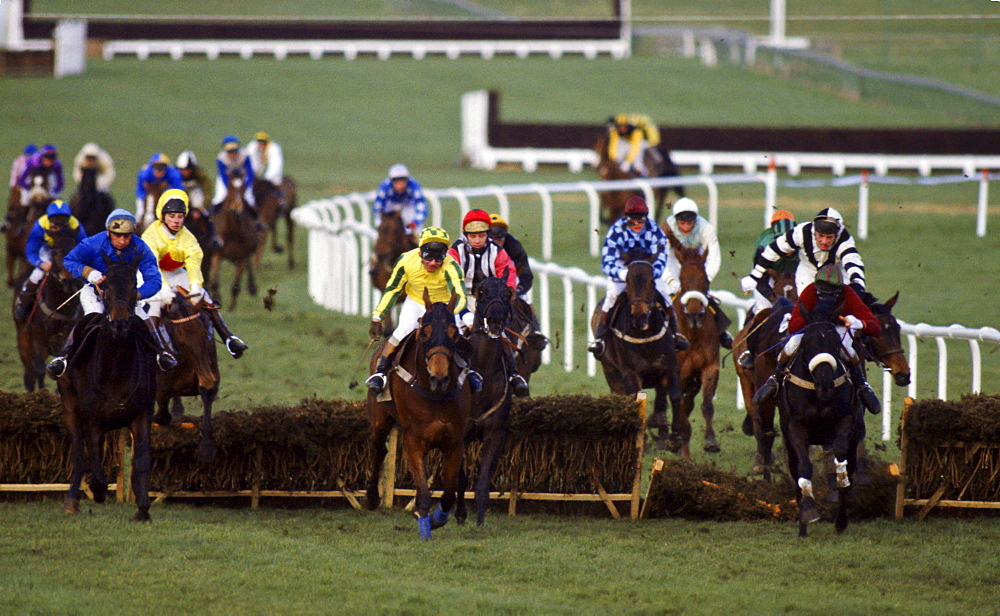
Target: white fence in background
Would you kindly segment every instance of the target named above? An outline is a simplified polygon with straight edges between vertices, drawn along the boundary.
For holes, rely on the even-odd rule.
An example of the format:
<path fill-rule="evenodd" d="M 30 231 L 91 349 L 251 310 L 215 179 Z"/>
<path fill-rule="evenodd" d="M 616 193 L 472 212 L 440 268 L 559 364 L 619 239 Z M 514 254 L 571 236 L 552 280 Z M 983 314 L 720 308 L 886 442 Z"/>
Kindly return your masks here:
<path fill-rule="evenodd" d="M 322 306 L 348 314 L 368 315 L 377 301 L 367 273 L 375 231 L 370 224 L 370 201 L 375 193 L 353 194 L 309 202 L 293 211 L 296 222 L 309 230 L 308 283 L 310 297 Z M 533 300 L 544 334 L 560 331 L 562 368 L 572 372 L 580 353 L 584 357 L 588 376 L 596 376 L 596 361 L 586 350 L 575 348 L 575 335 L 588 335 L 588 320 L 605 290 L 605 278 L 587 273 L 579 268 L 570 268 L 531 259 L 534 276 Z M 938 352 L 938 398 L 947 399 L 948 360 L 946 339 L 968 340 L 972 370 L 971 392 L 977 393 L 982 390 L 982 362 L 979 342 L 1000 343 L 1000 331 L 989 326 L 975 329 L 957 325 L 943 327 L 899 322 L 906 337 L 911 374 L 908 395 L 916 397 L 918 374 L 918 338 L 934 338 Z M 441 219 L 440 197 L 449 196 L 458 199 L 464 212 L 469 210 L 469 196 L 493 196 L 499 201 L 501 216 L 510 217 L 506 194 L 526 194 L 526 187 L 493 186 L 467 189 L 425 190 L 432 207 L 432 224 L 439 226 Z M 883 440 L 889 440 L 891 433 L 892 378 L 886 373 L 883 377 Z M 751 301 L 737 297 L 728 291 L 720 290 L 714 293 L 724 305 L 737 309 L 737 326 L 742 326 Z M 554 314 L 553 286 L 556 282 L 562 287 L 562 316 Z M 565 185 L 534 185 L 530 189 L 544 196 L 548 190 L 557 190 Z M 608 188 L 601 185 L 609 183 L 590 183 L 586 189 L 575 185 L 589 195 Z M 547 203 L 549 213 L 543 216 L 543 229 L 551 230 L 551 199 Z M 553 350 L 550 346 L 543 355 L 543 362 L 551 365 Z M 581 313 L 578 309 L 581 296 L 586 302 L 586 311 Z M 737 407 L 744 407 L 737 387 Z"/>

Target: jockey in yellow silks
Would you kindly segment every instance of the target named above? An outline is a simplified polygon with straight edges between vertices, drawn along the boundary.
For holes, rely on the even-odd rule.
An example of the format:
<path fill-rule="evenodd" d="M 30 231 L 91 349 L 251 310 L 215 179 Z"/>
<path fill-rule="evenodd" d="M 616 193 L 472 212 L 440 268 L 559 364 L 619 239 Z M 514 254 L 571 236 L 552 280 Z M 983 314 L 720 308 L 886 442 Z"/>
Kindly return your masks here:
<path fill-rule="evenodd" d="M 645 160 L 647 149 L 650 156 L 662 159 L 656 147 L 660 142 L 660 135 L 658 127 L 648 116 L 640 114 L 618 114 L 609 124 L 608 156 L 620 164 L 622 171 L 643 177 L 649 177 L 649 171 Z"/>
<path fill-rule="evenodd" d="M 142 233 L 142 239 L 150 248 L 156 258 L 162 278 L 162 289 L 147 300 L 147 311 L 158 333 L 159 321 L 163 306 L 174 298 L 179 287 L 188 290 L 190 302 L 196 304 L 204 300 L 213 324 L 226 344 L 226 349 L 237 359 L 249 347 L 229 330 L 217 308 L 212 306 L 212 300 L 204 286 L 202 270 L 203 251 L 196 238 L 183 224 L 189 209 L 189 198 L 183 190 L 169 189 L 162 194 L 156 205 L 156 220 Z"/>

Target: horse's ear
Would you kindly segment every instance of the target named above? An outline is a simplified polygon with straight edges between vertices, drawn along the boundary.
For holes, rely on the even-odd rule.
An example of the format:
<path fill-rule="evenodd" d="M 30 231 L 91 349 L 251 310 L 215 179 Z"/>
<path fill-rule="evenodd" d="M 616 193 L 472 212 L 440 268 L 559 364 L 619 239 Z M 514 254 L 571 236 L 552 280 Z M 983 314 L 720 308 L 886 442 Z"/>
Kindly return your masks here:
<path fill-rule="evenodd" d="M 107 254 L 103 253 L 101 255 L 104 262 L 106 266 L 111 266 L 112 262 L 110 258 Z"/>
<path fill-rule="evenodd" d="M 134 267 L 138 268 L 140 262 L 143 256 L 141 252 L 137 252 L 137 253 L 131 261 L 130 264 Z"/>
<path fill-rule="evenodd" d="M 448 312 L 453 312 L 454 308 L 458 301 L 458 295 L 454 290 L 447 305 Z M 425 289 L 425 295 L 427 292 L 426 287 Z M 429 295 L 428 300 L 429 302 Z"/>
<path fill-rule="evenodd" d="M 670 226 L 666 222 L 660 223 L 660 228 L 663 230 L 670 245 L 674 250 L 678 250 L 682 245 L 673 232 Z"/>
<path fill-rule="evenodd" d="M 895 304 L 898 299 L 899 292 L 897 291 L 890 299 L 886 301 L 884 305 L 887 309 L 891 310 Z"/>
<path fill-rule="evenodd" d="M 517 292 L 515 288 L 513 287 L 509 287 L 508 285 L 507 289 L 509 293 L 510 297 L 510 301 L 513 302 L 517 297 Z"/>
<path fill-rule="evenodd" d="M 429 293 L 429 291 L 425 286 L 423 294 L 423 298 L 425 305 L 425 306 L 429 310 L 432 304 L 431 299 Z"/>
<path fill-rule="evenodd" d="M 658 254 L 658 251 L 647 256 L 644 260 L 649 263 L 651 264 L 655 263 L 656 260 L 659 253 Z"/>

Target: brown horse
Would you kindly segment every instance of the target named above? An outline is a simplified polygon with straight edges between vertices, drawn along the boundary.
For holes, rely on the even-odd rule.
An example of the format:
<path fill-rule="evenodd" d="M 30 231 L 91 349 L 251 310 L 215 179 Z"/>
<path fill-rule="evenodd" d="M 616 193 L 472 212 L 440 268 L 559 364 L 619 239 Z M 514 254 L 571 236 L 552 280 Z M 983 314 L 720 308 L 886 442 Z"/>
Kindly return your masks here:
<path fill-rule="evenodd" d="M 21 189 L 17 187 L 11 190 L 8 212 L 10 223 L 6 232 L 6 253 L 7 283 L 8 287 L 13 287 L 16 278 L 29 269 L 30 265 L 25 256 L 25 251 L 28 237 L 35 222 L 41 217 L 51 200 L 48 188 L 48 176 L 44 173 L 39 173 L 32 176 L 31 181 L 32 188 L 28 191 L 27 206 L 21 206 Z"/>
<path fill-rule="evenodd" d="M 370 427 L 369 444 L 369 479 L 367 489 L 367 505 L 372 510 L 379 504 L 378 484 L 383 460 L 386 454 L 386 437 L 397 422 L 401 429 L 404 451 L 410 472 L 417 489 L 416 511 L 421 539 L 430 540 L 432 529 L 445 525 L 455 503 L 459 478 L 464 462 L 464 438 L 470 413 L 471 391 L 466 379 L 467 369 L 456 351 L 461 339 L 453 311 L 458 296 L 453 295 L 449 303 L 432 303 L 425 289 L 424 298 L 426 310 L 417 329 L 402 342 L 396 352 L 396 364 L 389 374 L 385 392 L 377 397 L 373 392 L 367 396 Z M 442 476 L 444 493 L 438 507 L 431 513 L 431 496 L 425 469 L 425 456 L 432 447 L 442 452 Z M 371 363 L 373 370 L 384 343 L 377 347 Z M 386 392 L 392 400 L 385 399 Z"/>
<path fill-rule="evenodd" d="M 260 220 L 266 226 L 261 232 L 261 240 L 255 258 L 255 266 L 259 267 L 262 256 L 267 244 L 267 237 L 270 232 L 271 246 L 275 253 L 281 253 L 286 249 L 278 242 L 277 227 L 278 219 L 284 219 L 286 231 L 286 242 L 288 250 L 288 268 L 293 270 L 295 265 L 294 252 L 294 224 L 291 218 L 291 213 L 297 204 L 296 184 L 292 177 L 285 175 L 278 186 L 267 180 L 258 178 L 254 182 L 253 191 L 260 215 Z"/>
<path fill-rule="evenodd" d="M 77 233 L 67 227 L 55 234 L 55 242 L 50 252 L 51 267 L 39 283 L 32 310 L 24 321 L 15 320 L 18 349 L 23 368 L 23 380 L 26 391 L 31 392 L 44 387 L 46 356 L 57 356 L 73 326 L 83 315 L 78 293 L 84 283 L 78 278 L 73 277 L 63 268 L 63 256 L 77 245 Z M 29 273 L 25 273 L 19 281 L 18 289 Z"/>
<path fill-rule="evenodd" d="M 141 217 L 138 217 L 136 234 L 141 234 L 144 230 L 156 220 L 156 206 L 160 197 L 169 187 L 167 180 L 159 180 L 151 182 L 143 182 L 144 187 L 146 192 L 146 196 L 143 202 L 143 212 Z"/>
<path fill-rule="evenodd" d="M 212 407 L 219 390 L 220 375 L 211 319 L 202 310 L 219 309 L 214 306 L 193 305 L 188 299 L 185 289 L 179 289 L 174 299 L 164 307 L 161 322 L 176 353 L 178 364 L 173 370 L 160 376 L 157 382 L 156 402 L 157 406 L 156 422 L 161 425 L 170 425 L 172 418 L 169 408 L 171 400 L 178 396 L 200 396 L 203 409 L 198 459 L 206 465 L 214 460 L 216 452 L 213 440 Z"/>
<path fill-rule="evenodd" d="M 542 362 L 542 353 L 549 343 L 548 338 L 538 330 L 538 323 L 532 306 L 520 297 L 515 297 L 513 301 L 513 312 L 507 332 L 508 338 L 513 341 L 515 353 L 516 367 L 519 374 L 524 378 L 526 382 L 530 382 L 531 375 L 539 368 Z"/>
<path fill-rule="evenodd" d="M 625 289 L 607 315 L 608 332 L 604 352 L 600 359 L 607 383 L 613 393 L 633 396 L 644 388 L 655 388 L 654 412 L 648 426 L 659 428 L 658 443 L 664 447 L 670 438 L 666 418 L 667 400 L 671 402 L 676 424 L 680 401 L 679 372 L 674 340 L 669 327 L 671 308 L 656 290 L 652 262 L 656 258 L 653 254 L 648 260 L 628 258 Z M 593 331 L 597 332 L 601 311 L 600 304 L 592 315 L 591 326 Z"/>
<path fill-rule="evenodd" d="M 748 348 L 748 339 L 753 335 L 752 344 L 755 351 L 754 366 L 751 370 L 746 370 L 736 361 L 735 365 L 746 409 L 746 415 L 743 422 L 743 432 L 749 436 L 755 436 L 757 451 L 752 474 L 762 474 L 769 481 L 772 470 L 777 470 L 772 449 L 776 434 L 774 422 L 776 408 L 773 401 L 757 407 L 751 401 L 755 392 L 775 370 L 783 336 L 778 330 L 785 315 L 790 314 L 797 297 L 794 273 L 779 273 L 769 268 L 767 272 L 773 282 L 772 287 L 777 299 L 774 308 L 762 310 L 747 321 L 734 339 L 733 348 L 733 357 L 737 357 Z"/>
<path fill-rule="evenodd" d="M 596 168 L 599 180 L 606 181 L 632 179 L 638 176 L 622 170 L 619 163 L 610 156 L 608 149 L 608 135 L 604 134 L 593 147 L 600 159 Z M 680 176 L 679 169 L 672 161 L 668 149 L 658 146 L 643 153 L 645 164 L 651 178 Z M 619 191 L 601 191 L 600 199 L 605 222 L 612 223 L 623 215 L 625 203 L 631 196 L 642 193 L 636 190 L 623 190 Z M 657 207 L 662 207 L 669 189 L 664 187 L 653 190 Z M 683 186 L 673 187 L 679 198 L 686 194 Z"/>
<path fill-rule="evenodd" d="M 691 344 L 690 348 L 677 354 L 680 370 L 681 401 L 674 418 L 675 429 L 671 434 L 671 451 L 681 451 L 685 458 L 690 459 L 691 424 L 689 419 L 694 406 L 694 400 L 700 391 L 702 398 L 701 410 L 705 423 L 705 452 L 721 451 L 713 427 L 714 410 L 714 397 L 718 386 L 719 376 L 720 346 L 718 327 L 708 299 L 709 281 L 705 269 L 707 252 L 699 247 L 684 247 L 671 232 L 667 237 L 681 266 L 679 276 L 680 288 L 673 299 L 673 309 L 677 316 L 678 328 Z"/>
<path fill-rule="evenodd" d="M 393 267 L 400 255 L 417 247 L 417 242 L 403 224 L 400 212 L 385 212 L 381 217 L 369 270 L 372 286 L 383 292 L 388 282 Z M 393 325 L 390 311 L 385 317 L 384 324 L 386 330 L 391 330 Z"/>
<path fill-rule="evenodd" d="M 234 263 L 235 269 L 228 309 L 234 310 L 241 287 L 241 281 L 244 271 L 248 272 L 248 293 L 256 297 L 257 291 L 253 260 L 261 239 L 257 225 L 243 198 L 244 183 L 242 172 L 230 172 L 230 179 L 226 197 L 212 217 L 219 246 L 212 254 L 209 279 L 211 295 L 218 301 L 219 295 L 219 267 L 223 259 Z"/>
<path fill-rule="evenodd" d="M 88 167 L 81 170 L 81 180 L 70 200 L 70 206 L 73 216 L 77 218 L 84 227 L 88 236 L 92 235 L 105 229 L 105 222 L 107 217 L 115 207 L 115 202 L 110 193 L 98 190 L 96 185 L 97 169 L 92 167 Z"/>
<path fill-rule="evenodd" d="M 80 483 L 85 472 L 90 471 L 89 483 L 95 502 L 104 502 L 108 485 L 102 462 L 103 434 L 125 426 L 130 429 L 133 444 L 132 487 L 137 506 L 134 521 L 150 521 L 149 477 L 151 466 L 150 436 L 156 390 L 155 344 L 146 326 L 134 312 L 137 298 L 136 277 L 138 257 L 131 262 L 113 262 L 106 256 L 107 269 L 102 287 L 106 314 L 95 313 L 84 317 L 74 335 L 80 338 L 76 351 L 68 360 L 67 369 L 57 382 L 71 444 L 73 467 L 69 489 L 64 505 L 64 513 L 79 513 Z"/>
<path fill-rule="evenodd" d="M 902 347 L 900 326 L 892 311 L 898 299 L 898 292 L 884 303 L 880 303 L 872 297 L 870 303 L 866 302 L 879 322 L 881 329 L 879 336 L 865 338 L 865 350 L 869 360 L 876 362 L 883 368 L 889 370 L 892 375 L 896 385 L 902 387 L 909 385 L 911 376 L 910 368 Z"/>

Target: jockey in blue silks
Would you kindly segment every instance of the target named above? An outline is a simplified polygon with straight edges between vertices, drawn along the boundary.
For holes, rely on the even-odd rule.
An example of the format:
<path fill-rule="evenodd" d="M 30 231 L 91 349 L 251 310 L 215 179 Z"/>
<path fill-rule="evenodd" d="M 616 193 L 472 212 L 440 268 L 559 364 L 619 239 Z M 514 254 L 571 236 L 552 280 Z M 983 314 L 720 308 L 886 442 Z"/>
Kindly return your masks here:
<path fill-rule="evenodd" d="M 184 189 L 183 179 L 178 169 L 172 165 L 170 159 L 165 154 L 158 152 L 152 155 L 148 163 L 138 172 L 136 186 L 136 220 L 142 220 L 147 217 L 145 212 L 147 194 L 146 183 L 153 183 L 166 180 L 169 189 Z M 151 210 L 155 207 L 155 203 L 150 205 Z"/>
<path fill-rule="evenodd" d="M 18 292 L 15 305 L 14 318 L 20 321 L 25 319 L 33 306 L 38 285 L 51 267 L 51 248 L 55 243 L 54 235 L 66 229 L 77 236 L 77 244 L 87 238 L 86 232 L 81 223 L 72 214 L 69 206 L 63 200 L 55 200 L 46 208 L 46 213 L 37 220 L 33 226 L 26 243 L 25 256 L 34 268 Z"/>
<path fill-rule="evenodd" d="M 374 223 L 375 227 L 379 226 L 382 214 L 389 212 L 398 212 L 405 227 L 415 238 L 419 237 L 428 213 L 428 207 L 420 184 L 411 177 L 406 166 L 402 164 L 395 164 L 390 168 L 388 177 L 380 183 L 373 205 Z"/>
<path fill-rule="evenodd" d="M 648 219 L 649 208 L 641 196 L 633 196 L 627 201 L 623 216 L 609 228 L 603 248 L 601 268 L 608 277 L 606 292 L 594 341 L 587 348 L 599 359 L 603 354 L 605 346 L 604 336 L 607 332 L 607 315 L 626 286 L 627 265 L 624 260 L 626 253 L 656 255 L 652 265 L 656 289 L 664 299 L 664 303 L 670 313 L 670 327 L 675 339 L 675 345 L 680 351 L 689 348 L 690 344 L 683 335 L 677 332 L 676 322 L 669 307 L 672 290 L 662 275 L 667 263 L 668 255 L 666 235 L 657 225 Z"/>
<path fill-rule="evenodd" d="M 216 157 L 217 173 L 213 206 L 217 207 L 225 200 L 229 186 L 229 173 L 235 171 L 242 171 L 244 187 L 244 201 L 249 206 L 252 213 L 257 213 L 255 200 L 252 189 L 255 179 L 255 175 L 250 157 L 245 149 L 240 146 L 239 139 L 233 135 L 227 135 L 222 142 L 222 150 Z"/>
<path fill-rule="evenodd" d="M 88 283 L 80 292 L 80 301 L 85 313 L 69 336 L 61 354 L 48 364 L 47 370 L 53 378 L 58 378 L 65 370 L 68 360 L 75 350 L 74 340 L 76 331 L 82 331 L 104 313 L 104 303 L 96 289 L 104 280 L 108 265 L 105 258 L 113 262 L 132 262 L 138 255 L 137 300 L 148 299 L 162 288 L 162 280 L 156 258 L 150 248 L 141 238 L 134 235 L 136 224 L 135 216 L 126 210 L 119 208 L 111 212 L 106 220 L 106 231 L 91 236 L 79 244 L 64 257 L 64 267 L 72 276 L 81 278 Z M 134 311 L 149 327 L 154 341 L 158 347 L 157 361 L 161 370 L 167 371 L 176 366 L 176 359 L 162 347 L 158 337 L 152 330 L 152 325 L 146 312 L 138 301 Z"/>

